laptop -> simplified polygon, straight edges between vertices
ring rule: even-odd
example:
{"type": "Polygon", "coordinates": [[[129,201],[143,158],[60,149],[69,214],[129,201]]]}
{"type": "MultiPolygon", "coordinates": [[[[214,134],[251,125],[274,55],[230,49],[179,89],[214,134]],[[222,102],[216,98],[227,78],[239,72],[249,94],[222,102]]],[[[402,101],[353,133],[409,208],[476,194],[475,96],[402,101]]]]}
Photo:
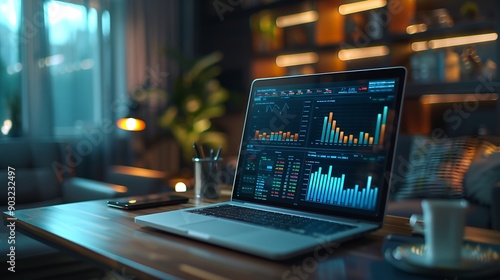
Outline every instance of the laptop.
{"type": "Polygon", "coordinates": [[[135,217],[135,223],[194,239],[273,260],[283,260],[322,248],[327,248],[377,229],[383,225],[406,76],[406,70],[402,67],[390,67],[373,69],[256,79],[251,86],[232,193],[230,201],[204,206],[139,216],[135,217]]]}

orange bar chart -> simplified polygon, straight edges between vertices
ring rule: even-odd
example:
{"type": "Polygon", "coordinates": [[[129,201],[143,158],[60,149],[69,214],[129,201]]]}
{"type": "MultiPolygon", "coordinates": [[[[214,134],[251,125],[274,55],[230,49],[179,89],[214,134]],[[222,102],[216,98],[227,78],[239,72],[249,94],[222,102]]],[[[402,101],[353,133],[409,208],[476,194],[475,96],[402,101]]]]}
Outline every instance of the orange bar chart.
{"type": "Polygon", "coordinates": [[[272,132],[266,133],[268,132],[262,132],[262,133],[258,130],[256,130],[254,134],[254,140],[258,140],[277,141],[298,141],[299,137],[299,133],[293,133],[293,135],[290,131],[286,132],[282,131],[272,132]]]}

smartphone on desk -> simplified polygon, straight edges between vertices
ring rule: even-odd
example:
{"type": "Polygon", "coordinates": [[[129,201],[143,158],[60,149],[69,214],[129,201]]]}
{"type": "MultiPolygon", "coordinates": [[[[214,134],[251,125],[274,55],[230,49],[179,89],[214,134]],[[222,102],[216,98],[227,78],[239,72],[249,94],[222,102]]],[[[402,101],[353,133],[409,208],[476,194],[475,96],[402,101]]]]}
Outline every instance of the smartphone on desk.
{"type": "Polygon", "coordinates": [[[133,210],[149,208],[170,205],[180,204],[185,203],[189,201],[188,197],[181,196],[168,194],[163,194],[159,195],[152,195],[134,198],[118,200],[111,200],[107,201],[107,206],[127,210],[133,210]]]}

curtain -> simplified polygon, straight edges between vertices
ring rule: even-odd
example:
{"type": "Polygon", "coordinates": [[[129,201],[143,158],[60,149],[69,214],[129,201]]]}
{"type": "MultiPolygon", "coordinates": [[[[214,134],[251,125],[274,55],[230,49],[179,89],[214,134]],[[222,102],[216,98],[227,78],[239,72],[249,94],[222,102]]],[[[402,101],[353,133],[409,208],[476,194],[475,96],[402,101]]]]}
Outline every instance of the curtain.
{"type": "Polygon", "coordinates": [[[169,60],[165,52],[165,48],[171,48],[178,49],[179,45],[178,35],[179,31],[179,4],[177,0],[150,0],[146,1],[132,0],[128,0],[127,12],[128,16],[127,21],[127,87],[130,92],[143,86],[148,79],[154,85],[166,89],[172,73],[175,69],[169,64],[169,60]]]}
{"type": "Polygon", "coordinates": [[[179,50],[181,44],[180,39],[180,0],[150,0],[146,1],[128,0],[127,4],[126,35],[127,75],[127,92],[130,103],[138,103],[135,114],[146,121],[147,129],[142,132],[131,135],[129,147],[132,147],[132,165],[166,171],[177,170],[179,166],[175,161],[166,159],[179,158],[177,148],[173,142],[164,137],[163,132],[157,125],[158,118],[165,105],[168,94],[172,87],[173,81],[179,71],[176,63],[165,54],[167,49],[179,50]],[[159,89],[166,94],[160,97],[157,91],[146,94],[136,92],[150,88],[159,89]]]}

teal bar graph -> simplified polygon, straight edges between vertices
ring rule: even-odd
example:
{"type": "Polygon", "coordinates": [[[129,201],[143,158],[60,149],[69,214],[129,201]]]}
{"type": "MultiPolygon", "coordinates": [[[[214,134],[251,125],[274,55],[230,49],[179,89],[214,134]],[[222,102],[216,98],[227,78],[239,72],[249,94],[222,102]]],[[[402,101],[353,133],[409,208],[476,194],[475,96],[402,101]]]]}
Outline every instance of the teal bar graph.
{"type": "Polygon", "coordinates": [[[377,114],[377,119],[376,128],[375,132],[374,143],[378,144],[380,135],[381,119],[381,114],[377,114]]]}
{"type": "Polygon", "coordinates": [[[375,208],[378,191],[378,187],[372,187],[372,177],[367,175],[366,182],[366,186],[360,190],[360,185],[356,184],[351,188],[345,188],[346,175],[342,174],[337,177],[332,174],[333,170],[333,166],[329,166],[327,174],[323,174],[323,167],[318,167],[317,171],[311,173],[309,177],[308,188],[306,194],[306,201],[335,205],[340,206],[372,210],[375,208]]]}
{"type": "Polygon", "coordinates": [[[360,146],[383,145],[384,137],[387,121],[388,107],[384,105],[382,112],[377,114],[374,120],[375,125],[373,131],[359,131],[359,135],[357,138],[358,132],[353,133],[349,133],[339,126],[336,119],[334,117],[334,112],[329,112],[328,116],[324,116],[323,120],[321,136],[319,140],[320,143],[337,145],[360,146]]]}

